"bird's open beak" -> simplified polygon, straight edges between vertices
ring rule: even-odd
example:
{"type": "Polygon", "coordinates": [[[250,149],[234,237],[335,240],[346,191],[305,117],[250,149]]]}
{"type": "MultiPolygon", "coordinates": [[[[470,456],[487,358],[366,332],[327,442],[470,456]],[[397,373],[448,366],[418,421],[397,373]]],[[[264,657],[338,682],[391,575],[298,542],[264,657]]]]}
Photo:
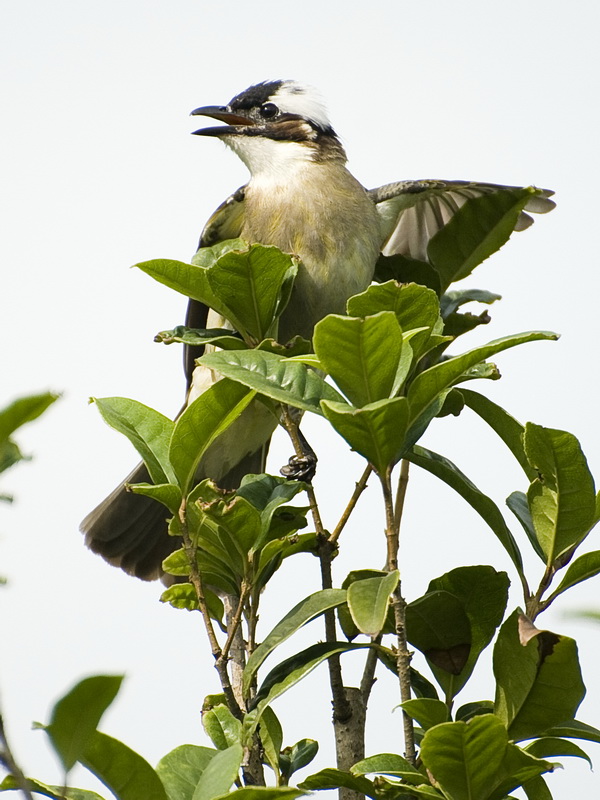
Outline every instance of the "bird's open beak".
{"type": "Polygon", "coordinates": [[[231,112],[227,107],[219,106],[204,106],[196,109],[191,112],[191,116],[207,116],[225,123],[225,125],[202,128],[193,132],[194,135],[220,136],[239,133],[239,128],[255,124],[252,120],[247,117],[231,112]]]}

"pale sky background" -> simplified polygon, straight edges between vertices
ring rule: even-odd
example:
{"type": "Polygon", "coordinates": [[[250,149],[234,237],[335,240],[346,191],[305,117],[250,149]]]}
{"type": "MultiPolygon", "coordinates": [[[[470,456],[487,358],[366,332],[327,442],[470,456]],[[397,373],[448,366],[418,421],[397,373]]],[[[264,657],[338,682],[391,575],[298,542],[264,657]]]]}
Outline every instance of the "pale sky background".
{"type": "MultiPolygon", "coordinates": [[[[174,415],[182,402],[181,351],[152,343],[154,333],[183,322],[185,300],[128,266],[155,257],[190,259],[204,221],[223,199],[247,179],[244,166],[221,143],[188,135],[198,126],[187,114],[198,105],[220,104],[259,79],[294,78],[319,87],[348,152],[350,169],[369,187],[404,178],[469,179],[553,188],[559,205],[464,282],[502,294],[491,325],[461,342],[457,351],[505,334],[537,328],[561,331],[559,343],[535,343],[497,357],[504,380],[476,386],[520,419],[569,430],[579,436],[593,471],[600,475],[595,330],[598,298],[598,255],[599,5],[595,2],[404,2],[219,2],[140,0],[4,0],[0,14],[2,74],[2,380],[0,401],[49,388],[63,393],[63,399],[17,438],[34,459],[5,474],[1,489],[17,495],[14,506],[0,506],[0,571],[10,582],[0,593],[3,630],[0,688],[10,739],[26,772],[50,783],[62,778],[42,732],[30,730],[31,720],[46,721],[52,702],[82,676],[99,673],[127,673],[121,696],[100,725],[153,762],[182,742],[207,744],[198,718],[202,697],[219,689],[199,618],[158,604],[160,585],[134,581],[85,550],[77,526],[82,517],[126,475],[137,459],[128,442],[105,426],[87,396],[126,395],[174,415]]],[[[402,576],[408,600],[423,594],[430,579],[462,564],[490,563],[515,577],[508,558],[478,517],[445,486],[413,469],[402,536],[402,576]]],[[[501,505],[511,491],[526,488],[521,474],[499,441],[468,413],[434,423],[424,443],[451,458],[501,505]]],[[[565,608],[600,607],[599,581],[577,587],[538,623],[578,639],[588,692],[578,718],[600,727],[600,627],[565,618],[565,608]]],[[[333,764],[324,666],[276,704],[289,744],[304,736],[322,740],[322,751],[310,770],[333,764]]],[[[360,460],[312,419],[306,433],[321,446],[317,487],[327,526],[333,526],[363,468],[360,460]]],[[[381,565],[384,561],[383,518],[375,481],[344,536],[334,573],[340,582],[351,568],[381,565]]],[[[307,556],[282,569],[263,600],[262,635],[305,593],[318,589],[317,561],[307,556]]],[[[402,748],[395,682],[383,675],[374,690],[368,754],[402,748]]],[[[549,778],[557,800],[597,795],[600,782],[583,761],[565,758],[566,770],[549,778]]],[[[477,680],[459,695],[458,704],[493,696],[488,651],[480,660],[477,680]]],[[[274,445],[273,472],[287,459],[290,447],[282,440],[274,445]]],[[[287,655],[322,634],[320,627],[292,640],[287,655]]],[[[73,776],[74,785],[96,787],[83,770],[73,776]]],[[[541,565],[530,556],[531,573],[539,577],[541,565]]],[[[348,684],[359,675],[348,660],[348,684]]],[[[583,745],[598,761],[600,747],[583,745]]],[[[518,524],[506,517],[525,548],[518,524]]],[[[598,550],[598,532],[586,546],[598,550]]]]}

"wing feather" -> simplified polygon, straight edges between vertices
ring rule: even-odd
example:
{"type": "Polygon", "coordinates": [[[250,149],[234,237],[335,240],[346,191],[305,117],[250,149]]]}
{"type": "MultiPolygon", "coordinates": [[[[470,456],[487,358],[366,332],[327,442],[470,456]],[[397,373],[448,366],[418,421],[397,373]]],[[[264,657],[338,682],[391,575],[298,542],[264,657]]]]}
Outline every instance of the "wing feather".
{"type": "MultiPolygon", "coordinates": [[[[430,240],[451,218],[468,199],[491,193],[500,189],[516,189],[521,187],[463,181],[419,180],[393,183],[368,191],[375,203],[381,219],[383,236],[382,251],[384,255],[400,254],[414,259],[427,260],[427,246],[430,240]]],[[[524,209],[532,213],[547,213],[555,207],[555,203],[549,199],[553,192],[549,190],[539,190],[539,194],[532,195],[524,209]]],[[[533,220],[529,214],[521,212],[514,230],[520,231],[530,226],[533,220]]]]}

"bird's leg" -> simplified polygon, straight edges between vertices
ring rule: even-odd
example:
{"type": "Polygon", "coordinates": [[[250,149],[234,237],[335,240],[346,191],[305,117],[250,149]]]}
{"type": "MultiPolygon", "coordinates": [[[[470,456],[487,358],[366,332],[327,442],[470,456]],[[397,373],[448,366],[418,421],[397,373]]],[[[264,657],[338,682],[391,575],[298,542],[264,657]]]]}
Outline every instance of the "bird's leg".
{"type": "MultiPolygon", "coordinates": [[[[280,469],[280,473],[289,480],[297,480],[310,483],[314,477],[318,460],[316,454],[301,431],[294,419],[293,423],[295,435],[292,437],[297,450],[296,454],[290,457],[287,464],[280,469]]],[[[284,423],[288,431],[292,435],[286,423],[284,423]]],[[[290,413],[288,418],[292,418],[290,413]]]]}

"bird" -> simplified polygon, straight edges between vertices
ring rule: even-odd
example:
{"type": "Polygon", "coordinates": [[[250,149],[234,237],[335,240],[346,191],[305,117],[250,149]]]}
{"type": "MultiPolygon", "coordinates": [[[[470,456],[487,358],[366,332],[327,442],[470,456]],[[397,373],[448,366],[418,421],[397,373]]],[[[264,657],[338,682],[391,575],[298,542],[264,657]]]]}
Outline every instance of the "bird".
{"type": "MultiPolygon", "coordinates": [[[[331,123],[324,103],[316,88],[294,80],[271,80],[254,84],[231,99],[226,105],[197,107],[191,114],[210,118],[220,123],[194,131],[194,135],[220,139],[241,159],[251,175],[247,183],[231,194],[214,212],[202,230],[198,247],[208,247],[229,239],[240,238],[251,244],[273,245],[298,257],[300,265],[291,298],[279,321],[278,341],[284,343],[297,334],[309,339],[317,322],[330,313],[344,313],[347,298],[365,290],[372,281],[380,254],[427,260],[427,244],[468,199],[509,187],[490,183],[438,180],[404,180],[368,190],[347,170],[345,150],[331,123]]],[[[142,463],[83,520],[80,527],[88,547],[111,564],[142,580],[164,579],[162,562],[179,544],[167,533],[166,509],[155,500],[126,491],[126,485],[150,480],[142,463]]],[[[264,471],[267,447],[278,420],[255,400],[232,426],[210,447],[198,466],[197,481],[209,477],[224,489],[236,489],[245,474],[264,471]]],[[[184,360],[188,404],[216,380],[211,371],[196,364],[200,349],[186,346],[184,360]]],[[[527,212],[546,213],[554,207],[551,190],[539,190],[527,203],[514,228],[523,231],[533,220],[527,212]]],[[[193,298],[188,305],[185,325],[195,328],[213,327],[224,321],[193,298]]]]}

